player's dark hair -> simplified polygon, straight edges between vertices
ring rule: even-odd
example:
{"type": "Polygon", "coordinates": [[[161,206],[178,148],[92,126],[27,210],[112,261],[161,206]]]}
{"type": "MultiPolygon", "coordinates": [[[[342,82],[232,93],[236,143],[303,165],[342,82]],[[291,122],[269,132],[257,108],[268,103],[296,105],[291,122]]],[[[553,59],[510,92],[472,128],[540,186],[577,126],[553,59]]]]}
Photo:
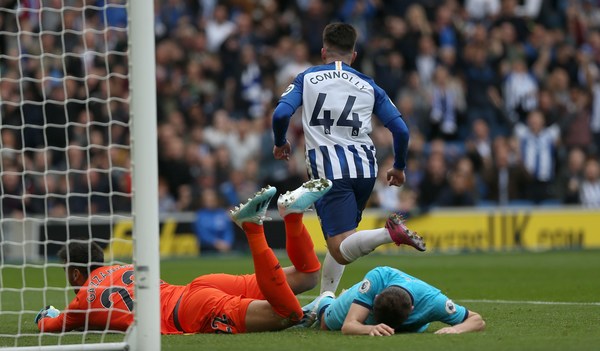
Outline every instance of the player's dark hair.
{"type": "Polygon", "coordinates": [[[90,241],[71,241],[60,249],[57,254],[58,258],[69,267],[84,268],[86,269],[81,269],[81,273],[87,277],[91,272],[98,268],[103,267],[104,263],[104,254],[102,248],[94,242],[90,241]]]}
{"type": "Polygon", "coordinates": [[[346,54],[353,53],[357,37],[357,33],[355,29],[352,25],[344,23],[331,23],[326,26],[323,32],[323,43],[326,48],[336,50],[346,54]]]}
{"type": "Polygon", "coordinates": [[[383,290],[375,299],[373,307],[373,315],[376,323],[383,323],[397,330],[408,317],[412,310],[412,299],[409,293],[405,290],[397,286],[392,286],[383,290]]]}

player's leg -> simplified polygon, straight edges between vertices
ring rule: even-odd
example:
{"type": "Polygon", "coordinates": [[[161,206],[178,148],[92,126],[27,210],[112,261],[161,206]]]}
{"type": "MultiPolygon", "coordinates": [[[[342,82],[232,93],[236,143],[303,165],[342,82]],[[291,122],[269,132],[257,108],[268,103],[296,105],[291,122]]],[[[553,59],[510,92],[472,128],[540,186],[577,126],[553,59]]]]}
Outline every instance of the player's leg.
{"type": "Polygon", "coordinates": [[[343,270],[342,266],[352,262],[359,258],[368,254],[381,245],[392,243],[410,245],[421,251],[425,250],[425,246],[421,237],[408,230],[398,215],[394,214],[388,218],[385,228],[355,231],[362,218],[362,211],[365,207],[374,185],[374,179],[354,179],[350,180],[336,180],[332,190],[317,205],[317,209],[325,235],[330,255],[334,260],[326,259],[323,265],[323,272],[321,282],[321,292],[330,291],[336,292],[343,270]],[[340,217],[339,213],[348,214],[340,217]]]}
{"type": "Polygon", "coordinates": [[[408,245],[420,251],[425,251],[426,247],[424,240],[416,233],[407,228],[401,215],[394,213],[388,217],[384,228],[380,228],[371,230],[363,230],[344,237],[342,242],[339,245],[339,250],[345,261],[351,262],[370,253],[377,247],[385,244],[394,243],[398,246],[401,245],[408,245]]]}
{"type": "Polygon", "coordinates": [[[297,327],[302,327],[307,328],[313,326],[316,322],[320,323],[322,316],[326,309],[335,299],[335,294],[330,291],[326,291],[318,296],[310,303],[302,307],[304,314],[303,318],[297,325],[297,327]]]}
{"type": "Polygon", "coordinates": [[[340,251],[340,245],[344,238],[355,232],[357,227],[359,218],[356,208],[356,200],[354,196],[351,181],[343,179],[342,180],[332,180],[333,185],[330,191],[322,198],[315,203],[315,206],[327,244],[328,252],[323,262],[321,274],[321,283],[320,292],[330,291],[335,292],[345,268],[346,261],[340,251]]]}
{"type": "MultiPolygon", "coordinates": [[[[341,278],[345,269],[345,265],[338,263],[331,253],[333,246],[328,243],[327,245],[329,250],[328,251],[323,262],[321,273],[321,278],[320,293],[328,291],[335,292],[339,284],[341,278]]],[[[336,249],[339,251],[339,244],[336,249]]]]}
{"type": "Polygon", "coordinates": [[[254,264],[256,281],[262,293],[267,301],[256,300],[250,303],[247,310],[245,322],[247,331],[259,331],[278,330],[294,324],[302,317],[302,308],[286,280],[285,274],[279,262],[268,245],[264,233],[263,223],[268,205],[277,190],[272,187],[267,187],[259,192],[245,204],[243,204],[231,211],[231,216],[234,222],[244,229],[250,248],[254,264]]]}
{"type": "Polygon", "coordinates": [[[314,179],[306,182],[301,186],[293,191],[289,191],[279,197],[278,202],[278,209],[281,216],[284,220],[286,231],[286,251],[294,267],[285,268],[288,283],[296,295],[311,289],[315,287],[318,281],[319,271],[321,267],[319,260],[314,251],[314,245],[308,231],[303,222],[303,213],[316,201],[329,191],[332,185],[330,180],[325,179],[314,179]]]}

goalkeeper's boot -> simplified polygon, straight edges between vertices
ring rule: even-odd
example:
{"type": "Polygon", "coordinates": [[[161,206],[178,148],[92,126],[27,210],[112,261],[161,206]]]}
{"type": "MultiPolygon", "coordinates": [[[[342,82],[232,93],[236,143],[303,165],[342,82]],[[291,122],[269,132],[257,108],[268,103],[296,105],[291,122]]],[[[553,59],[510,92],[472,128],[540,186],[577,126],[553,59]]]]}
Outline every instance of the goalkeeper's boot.
{"type": "Polygon", "coordinates": [[[299,322],[297,326],[306,328],[310,327],[315,324],[319,325],[323,314],[328,306],[333,302],[335,298],[335,294],[330,291],[326,291],[322,293],[310,303],[302,307],[304,315],[300,322],[299,322]]]}
{"type": "Polygon", "coordinates": [[[388,231],[392,239],[397,246],[404,245],[412,246],[414,248],[420,251],[426,251],[426,245],[423,238],[416,233],[407,228],[404,222],[403,216],[397,213],[392,213],[389,217],[386,222],[385,227],[388,231]]]}
{"type": "Polygon", "coordinates": [[[277,203],[279,212],[282,218],[291,213],[302,213],[308,210],[309,207],[331,189],[333,183],[329,180],[324,178],[313,179],[306,182],[296,189],[292,191],[288,191],[284,194],[280,195],[277,203]]]}
{"type": "Polygon", "coordinates": [[[269,220],[272,218],[266,217],[266,211],[271,200],[277,191],[275,187],[267,186],[259,191],[245,203],[241,204],[230,211],[230,218],[241,228],[243,223],[250,222],[262,225],[264,220],[269,220]]]}

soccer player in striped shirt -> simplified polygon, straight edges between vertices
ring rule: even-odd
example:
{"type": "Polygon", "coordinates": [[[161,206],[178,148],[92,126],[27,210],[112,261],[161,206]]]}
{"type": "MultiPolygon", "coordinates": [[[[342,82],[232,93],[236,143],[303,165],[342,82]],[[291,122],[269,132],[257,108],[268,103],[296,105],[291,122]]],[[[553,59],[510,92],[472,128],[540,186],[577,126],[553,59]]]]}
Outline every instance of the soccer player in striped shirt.
{"type": "Polygon", "coordinates": [[[404,226],[401,216],[394,214],[389,217],[384,228],[357,232],[357,227],[376,180],[377,168],[374,145],[368,134],[372,131],[371,117],[374,113],[393,135],[394,155],[394,165],[387,172],[387,179],[390,186],[402,186],[405,181],[406,156],[409,137],[408,129],[399,112],[385,92],[370,78],[350,66],[356,57],[355,47],[357,32],[350,24],[332,23],[325,27],[323,34],[323,47],[321,53],[324,64],[312,67],[299,74],[283,93],[273,115],[274,147],[273,154],[276,159],[288,160],[292,148],[286,137],[289,121],[296,109],[302,106],[302,121],[306,143],[306,157],[308,172],[311,178],[323,177],[333,181],[333,188],[315,204],[329,252],[326,256],[322,270],[321,291],[336,291],[344,266],[369,253],[381,245],[391,243],[411,245],[422,252],[426,246],[421,238],[404,226]]]}

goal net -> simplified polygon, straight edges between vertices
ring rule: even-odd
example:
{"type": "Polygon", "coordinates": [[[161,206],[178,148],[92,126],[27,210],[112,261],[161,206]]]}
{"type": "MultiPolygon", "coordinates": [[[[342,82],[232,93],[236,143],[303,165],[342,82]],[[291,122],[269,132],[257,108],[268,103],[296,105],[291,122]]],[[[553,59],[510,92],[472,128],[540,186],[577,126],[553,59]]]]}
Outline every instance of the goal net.
{"type": "MultiPolygon", "coordinates": [[[[135,17],[145,14],[149,56],[153,58],[152,5],[145,4],[149,11],[141,10],[133,16],[134,6],[123,0],[2,0],[0,10],[0,319],[0,348],[51,349],[124,349],[136,343],[126,333],[139,334],[139,330],[130,331],[100,330],[83,329],[69,332],[40,333],[34,319],[41,308],[49,304],[63,311],[75,297],[74,289],[68,283],[62,262],[57,257],[57,251],[67,243],[98,243],[104,251],[106,265],[134,263],[137,279],[139,266],[143,266],[144,283],[158,281],[158,244],[151,237],[158,237],[158,224],[152,220],[146,222],[157,227],[145,230],[150,239],[146,245],[157,254],[150,254],[141,265],[137,255],[141,239],[136,217],[144,215],[136,203],[135,188],[142,188],[152,196],[153,177],[146,176],[147,184],[136,184],[135,172],[153,171],[151,162],[141,159],[139,166],[151,165],[149,169],[131,170],[136,161],[133,145],[143,148],[135,138],[137,125],[133,122],[136,80],[141,74],[132,74],[131,35],[135,17]],[[148,261],[153,259],[153,265],[149,268],[148,261]]],[[[147,85],[139,91],[150,91],[144,104],[154,103],[154,84],[142,83],[147,85]]],[[[136,285],[135,307],[144,303],[143,298],[149,294],[136,285]]],[[[146,119],[150,134],[156,123],[151,108],[146,119]]],[[[149,75],[153,80],[153,59],[145,58],[151,63],[149,75]]],[[[138,327],[138,311],[146,308],[134,308],[138,327]]],[[[151,200],[145,208],[153,211],[151,200]]],[[[161,349],[154,338],[154,349],[161,349]]],[[[146,134],[151,143],[157,140],[146,134]]],[[[146,310],[159,311],[157,306],[146,310]]]]}

